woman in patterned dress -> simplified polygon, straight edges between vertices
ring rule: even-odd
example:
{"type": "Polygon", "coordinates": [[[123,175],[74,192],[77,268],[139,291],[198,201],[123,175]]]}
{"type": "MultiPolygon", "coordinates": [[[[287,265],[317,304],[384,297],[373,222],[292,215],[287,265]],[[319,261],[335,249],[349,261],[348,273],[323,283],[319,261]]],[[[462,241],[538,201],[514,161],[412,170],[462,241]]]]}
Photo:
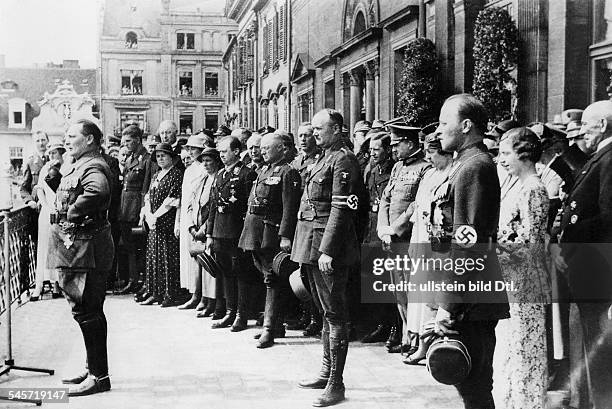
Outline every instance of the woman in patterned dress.
{"type": "Polygon", "coordinates": [[[180,258],[178,238],[175,234],[175,227],[176,211],[180,204],[183,170],[173,165],[176,156],[171,146],[166,143],[160,143],[156,147],[154,152],[159,169],[153,177],[148,193],[145,198],[145,205],[143,211],[143,219],[150,229],[147,241],[145,286],[150,297],[139,304],[144,305],[151,305],[159,302],[162,307],[177,305],[176,299],[180,285],[179,268],[180,258]]]}
{"type": "Polygon", "coordinates": [[[494,391],[496,406],[506,409],[544,409],[547,384],[547,362],[545,312],[545,305],[550,302],[550,286],[548,272],[545,266],[545,237],[547,225],[549,202],[547,191],[536,172],[536,164],[542,152],[542,146],[536,134],[527,128],[515,128],[505,133],[500,143],[500,162],[508,172],[518,178],[521,188],[511,190],[502,198],[498,234],[499,257],[504,281],[514,283],[514,291],[508,293],[511,319],[500,321],[496,329],[497,339],[494,391]]]}

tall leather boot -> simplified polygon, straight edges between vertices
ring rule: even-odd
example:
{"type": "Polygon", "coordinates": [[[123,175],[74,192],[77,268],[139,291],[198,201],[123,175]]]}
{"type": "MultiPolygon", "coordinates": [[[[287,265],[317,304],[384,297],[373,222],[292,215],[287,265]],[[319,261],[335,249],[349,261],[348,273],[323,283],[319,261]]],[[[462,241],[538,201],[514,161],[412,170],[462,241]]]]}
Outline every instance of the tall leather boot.
{"type": "Polygon", "coordinates": [[[110,380],[108,376],[107,334],[107,324],[104,314],[92,314],[79,322],[85,343],[89,376],[79,384],[69,389],[68,396],[84,396],[107,391],[111,389],[110,380]]]}
{"type": "Polygon", "coordinates": [[[322,324],[322,316],[320,312],[316,306],[313,301],[309,301],[310,307],[311,320],[309,325],[305,329],[303,332],[303,336],[317,336],[322,330],[323,325],[322,324]]]}
{"type": "Polygon", "coordinates": [[[323,347],[323,355],[321,364],[321,368],[318,375],[315,379],[301,381],[298,385],[300,388],[311,389],[324,389],[327,385],[330,374],[330,364],[331,362],[330,353],[329,332],[323,327],[321,334],[321,339],[323,347]]]}
{"type": "Polygon", "coordinates": [[[267,288],[264,318],[263,330],[259,339],[258,340],[257,348],[267,348],[272,346],[274,342],[276,323],[278,289],[274,288],[267,288]]]}
{"type": "Polygon", "coordinates": [[[238,279],[238,288],[237,311],[236,316],[234,321],[231,327],[231,332],[237,332],[245,330],[247,328],[248,316],[248,312],[247,308],[248,302],[248,295],[249,285],[244,280],[238,279]]]}
{"type": "Polygon", "coordinates": [[[212,320],[218,320],[224,317],[226,312],[226,305],[224,291],[224,282],[223,277],[220,273],[215,279],[216,283],[215,292],[215,308],[214,312],[212,316],[212,320]]]}
{"type": "Polygon", "coordinates": [[[237,277],[230,277],[226,276],[224,279],[224,285],[226,304],[226,312],[224,317],[220,320],[212,324],[212,329],[224,328],[228,327],[232,325],[236,317],[237,295],[237,277]]]}
{"type": "Polygon", "coordinates": [[[313,402],[313,406],[318,407],[325,407],[337,404],[345,399],[345,389],[343,381],[343,374],[348,348],[348,328],[344,324],[339,326],[331,326],[330,331],[330,355],[331,359],[330,374],[327,384],[321,396],[313,402]]]}

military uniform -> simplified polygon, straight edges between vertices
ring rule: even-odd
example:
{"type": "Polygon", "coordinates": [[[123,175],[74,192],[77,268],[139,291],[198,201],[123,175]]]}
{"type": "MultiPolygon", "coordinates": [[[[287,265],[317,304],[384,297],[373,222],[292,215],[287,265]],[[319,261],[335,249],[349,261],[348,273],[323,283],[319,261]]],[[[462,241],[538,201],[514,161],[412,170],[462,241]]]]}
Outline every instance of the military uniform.
{"type": "Polygon", "coordinates": [[[301,192],[303,192],[306,184],[306,180],[310,171],[318,160],[321,154],[320,149],[315,148],[312,153],[308,154],[302,153],[295,158],[290,165],[300,173],[301,181],[301,192]]]}
{"type": "MultiPolygon", "coordinates": [[[[227,310],[225,316],[219,323],[213,324],[213,328],[227,327],[235,321],[239,301],[241,310],[246,308],[248,285],[242,268],[245,264],[245,253],[238,248],[238,242],[242,231],[247,210],[248,198],[257,173],[239,161],[230,167],[219,170],[211,191],[211,208],[207,225],[207,237],[211,237],[213,241],[214,256],[224,274],[217,277],[217,288],[224,290],[227,310]]],[[[223,293],[217,293],[217,297],[222,297],[223,293]]]]}
{"type": "Polygon", "coordinates": [[[606,316],[612,302],[612,270],[606,255],[610,253],[610,243],[612,243],[612,145],[611,140],[605,139],[581,170],[576,178],[571,192],[565,201],[560,225],[561,233],[559,237],[563,256],[567,265],[566,275],[569,285],[570,301],[577,304],[577,318],[570,320],[570,334],[580,334],[584,343],[575,348],[570,342],[570,367],[572,391],[570,404],[576,408],[599,407],[607,407],[610,402],[610,384],[612,384],[612,372],[610,372],[610,358],[612,354],[612,343],[608,335],[612,327],[612,323],[606,316]],[[591,389],[591,396],[593,407],[589,405],[589,389],[591,389]]]}
{"type": "Polygon", "coordinates": [[[324,151],[323,155],[318,158],[306,179],[298,213],[298,220],[291,257],[293,261],[300,263],[308,276],[313,300],[324,316],[321,338],[324,350],[322,371],[319,380],[312,383],[302,383],[302,387],[329,387],[331,391],[343,391],[342,375],[348,347],[348,318],[347,285],[349,269],[359,257],[359,246],[356,229],[356,213],[363,183],[359,166],[355,155],[344,147],[341,140],[324,151]],[[322,253],[332,257],[333,273],[321,272],[317,262],[322,253]]]}
{"type": "Polygon", "coordinates": [[[147,170],[150,165],[151,156],[145,147],[141,146],[139,150],[133,153],[127,158],[123,174],[123,183],[120,195],[120,202],[117,218],[120,224],[121,235],[128,257],[128,269],[130,281],[134,284],[138,281],[140,274],[144,272],[144,261],[146,241],[146,237],[132,236],[132,228],[137,226],[139,222],[144,196],[148,192],[145,189],[145,179],[147,170]]]}
{"type": "Polygon", "coordinates": [[[252,252],[253,260],[258,270],[262,273],[267,290],[264,320],[264,332],[259,339],[259,347],[269,347],[273,342],[273,332],[275,325],[279,321],[279,294],[281,282],[272,270],[272,263],[275,256],[280,250],[280,241],[281,237],[292,239],[294,235],[296,222],[296,216],[300,198],[299,194],[301,182],[299,173],[285,161],[282,160],[276,164],[263,166],[252,188],[248,203],[248,209],[238,246],[244,250],[252,252]]]}
{"type": "MultiPolygon", "coordinates": [[[[57,192],[55,207],[56,213],[52,214],[50,237],[49,268],[59,269],[59,282],[72,308],[73,317],[80,326],[85,343],[89,373],[100,381],[108,377],[108,365],[106,344],[107,324],[103,309],[105,294],[106,276],[112,264],[114,250],[110,227],[107,216],[111,200],[110,169],[99,152],[88,152],[78,159],[63,176],[57,192]]],[[[106,379],[109,389],[111,383],[106,379]]]]}
{"type": "Polygon", "coordinates": [[[366,185],[368,190],[369,204],[369,212],[368,225],[363,242],[366,243],[380,243],[377,233],[377,228],[378,214],[382,197],[385,189],[390,179],[392,168],[395,166],[393,160],[388,159],[383,163],[375,166],[367,173],[366,180],[366,185]]]}
{"type": "Polygon", "coordinates": [[[33,187],[37,185],[40,172],[42,168],[48,159],[45,155],[41,156],[37,154],[33,154],[28,160],[24,172],[23,180],[20,189],[21,198],[27,203],[29,201],[36,201],[36,196],[33,192],[33,187]]]}

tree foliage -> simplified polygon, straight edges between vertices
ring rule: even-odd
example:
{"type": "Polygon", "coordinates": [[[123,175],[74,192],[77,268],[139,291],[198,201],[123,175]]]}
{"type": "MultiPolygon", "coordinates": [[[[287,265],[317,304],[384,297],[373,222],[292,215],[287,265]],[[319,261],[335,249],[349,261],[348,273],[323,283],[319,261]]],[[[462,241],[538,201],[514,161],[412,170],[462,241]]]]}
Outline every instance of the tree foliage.
{"type": "Polygon", "coordinates": [[[439,67],[435,46],[431,40],[424,38],[417,38],[408,43],[404,56],[399,85],[397,89],[398,103],[396,115],[404,115],[409,123],[418,126],[424,126],[432,122],[437,118],[440,101],[440,92],[438,83],[439,67]]]}
{"type": "Polygon", "coordinates": [[[473,94],[482,101],[489,111],[491,120],[497,122],[511,116],[511,108],[504,82],[510,81],[510,73],[516,66],[518,59],[518,29],[506,9],[492,7],[481,11],[477,17],[474,33],[475,42],[473,52],[475,66],[474,71],[473,94]]]}

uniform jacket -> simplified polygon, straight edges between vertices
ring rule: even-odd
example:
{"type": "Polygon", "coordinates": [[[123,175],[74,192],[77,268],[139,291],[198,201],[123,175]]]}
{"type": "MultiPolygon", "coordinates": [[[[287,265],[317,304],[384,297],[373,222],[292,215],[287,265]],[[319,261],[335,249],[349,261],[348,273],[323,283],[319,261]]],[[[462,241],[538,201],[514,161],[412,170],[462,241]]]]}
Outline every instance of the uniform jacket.
{"type": "Polygon", "coordinates": [[[111,199],[108,216],[109,221],[113,222],[117,221],[121,199],[121,188],[119,163],[118,159],[115,158],[105,153],[101,153],[103,158],[109,167],[110,171],[110,175],[111,199]]]}
{"type": "MultiPolygon", "coordinates": [[[[481,142],[467,147],[459,151],[449,177],[448,191],[443,200],[448,206],[448,213],[451,219],[444,222],[450,224],[453,238],[458,229],[468,225],[476,231],[476,245],[472,247],[473,251],[466,250],[456,244],[449,256],[453,259],[482,257],[487,256],[483,273],[472,270],[459,275],[451,271],[446,275],[449,281],[464,283],[470,280],[484,279],[493,281],[502,279],[499,263],[494,248],[489,244],[496,241],[500,206],[500,185],[495,166],[484,144],[481,142]]],[[[441,307],[454,314],[462,314],[465,320],[496,320],[509,317],[507,299],[504,293],[483,292],[478,294],[469,291],[463,292],[439,291],[436,296],[436,300],[441,307]]]]}
{"type": "Polygon", "coordinates": [[[317,161],[321,154],[321,150],[317,147],[309,156],[304,153],[299,154],[291,163],[291,166],[299,172],[301,179],[301,186],[300,195],[302,191],[303,192],[308,174],[313,167],[315,162],[317,161]]]}
{"type": "Polygon", "coordinates": [[[51,224],[50,235],[50,245],[54,250],[49,253],[48,263],[50,268],[81,271],[105,271],[111,268],[114,250],[107,215],[111,200],[110,169],[99,152],[91,152],[84,155],[73,164],[63,176],[56,195],[55,210],[58,215],[58,223],[51,224]]]}
{"type": "Polygon", "coordinates": [[[372,167],[366,174],[366,185],[368,193],[369,208],[368,223],[366,234],[364,238],[363,243],[380,242],[377,233],[378,212],[380,207],[381,198],[387,186],[391,176],[391,172],[394,166],[393,160],[389,158],[383,163],[372,167]]]}
{"type": "Polygon", "coordinates": [[[337,265],[352,265],[358,260],[359,252],[355,218],[362,186],[361,172],[355,155],[344,147],[341,141],[325,150],[323,155],[319,157],[307,178],[298,213],[298,221],[292,250],[291,259],[297,263],[317,264],[319,256],[323,253],[333,258],[333,262],[337,265]]]}
{"type": "Polygon", "coordinates": [[[144,190],[144,185],[147,169],[149,165],[151,156],[143,145],[139,150],[127,158],[123,174],[123,185],[121,191],[120,204],[118,218],[119,221],[134,223],[138,222],[141,209],[143,205],[144,196],[148,190],[144,190]]]}
{"type": "Polygon", "coordinates": [[[297,220],[297,215],[300,199],[300,188],[301,182],[299,173],[284,160],[276,164],[263,166],[251,190],[248,202],[248,209],[239,243],[239,247],[245,250],[255,250],[265,248],[275,249],[279,247],[281,237],[293,239],[297,220]]]}
{"type": "Polygon", "coordinates": [[[239,239],[242,231],[247,208],[248,197],[257,174],[251,169],[239,161],[229,169],[221,169],[217,174],[215,182],[211,190],[210,208],[209,219],[207,225],[207,234],[217,239],[239,239]]]}
{"type": "Polygon", "coordinates": [[[393,167],[389,181],[380,199],[380,204],[378,214],[378,230],[386,226],[392,226],[396,234],[394,238],[399,241],[409,241],[411,235],[412,225],[410,218],[412,214],[412,207],[409,206],[415,199],[419,184],[427,170],[432,166],[425,161],[423,151],[419,150],[406,159],[398,162],[393,167]]]}
{"type": "Polygon", "coordinates": [[[609,254],[612,241],[612,144],[608,144],[593,155],[582,169],[575,181],[572,191],[565,201],[560,227],[561,231],[560,240],[564,257],[568,266],[569,283],[571,295],[576,299],[583,301],[589,301],[612,300],[612,268],[605,259],[604,254],[609,254]],[[587,243],[601,244],[594,246],[587,243]]]}
{"type": "Polygon", "coordinates": [[[33,200],[36,200],[35,194],[33,194],[32,188],[37,185],[40,172],[45,163],[47,162],[48,158],[43,155],[42,157],[37,154],[33,154],[28,160],[24,172],[23,180],[20,188],[20,192],[22,199],[26,202],[33,200]]]}

